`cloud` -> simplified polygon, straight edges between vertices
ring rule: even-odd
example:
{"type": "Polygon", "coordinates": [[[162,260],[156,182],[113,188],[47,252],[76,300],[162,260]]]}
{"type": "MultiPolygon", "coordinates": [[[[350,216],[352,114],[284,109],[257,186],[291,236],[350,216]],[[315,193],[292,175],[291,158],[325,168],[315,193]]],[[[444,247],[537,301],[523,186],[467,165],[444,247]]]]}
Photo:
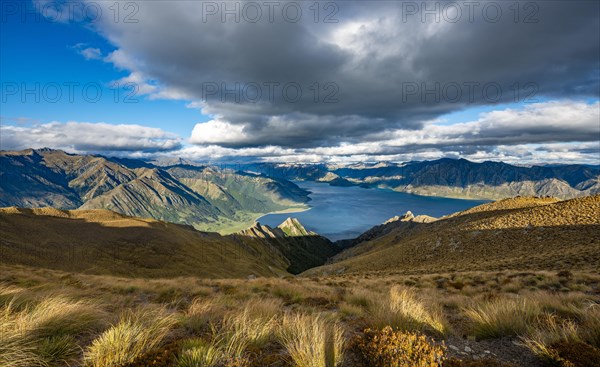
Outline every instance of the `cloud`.
{"type": "Polygon", "coordinates": [[[102,52],[99,48],[87,47],[87,44],[83,43],[79,43],[72,47],[77,51],[77,53],[81,55],[87,60],[99,60],[103,58],[103,56],[102,52]]]}
{"type": "Polygon", "coordinates": [[[154,128],[137,125],[115,125],[104,123],[72,122],[53,122],[25,127],[21,126],[1,125],[0,144],[4,150],[16,150],[30,148],[39,148],[48,147],[66,150],[72,152],[163,152],[181,148],[181,139],[175,135],[158,128],[154,128]]]}
{"type": "MultiPolygon", "coordinates": [[[[299,2],[303,16],[297,23],[285,18],[282,11],[288,2],[278,2],[272,20],[263,2],[256,2],[263,12],[261,19],[253,23],[240,14],[222,12],[226,6],[243,9],[244,2],[179,2],[159,1],[136,2],[135,22],[116,21],[107,15],[88,25],[116,48],[102,59],[127,74],[119,83],[135,83],[147,98],[183,100],[210,117],[208,122],[195,124],[188,141],[192,146],[163,149],[165,155],[178,155],[201,160],[255,157],[266,160],[307,161],[405,160],[462,157],[478,160],[501,159],[514,162],[560,160],[598,162],[599,104],[580,101],[598,99],[600,87],[600,14],[596,2],[550,1],[523,3],[516,14],[513,2],[475,2],[472,15],[465,2],[336,2],[316,15],[309,3],[299,2]],[[449,124],[439,120],[446,114],[480,106],[518,106],[486,113],[471,121],[449,124]],[[488,7],[501,7],[499,20],[489,20],[488,7]],[[458,4],[462,12],[457,21],[452,9],[448,12],[446,4],[458,4]],[[323,20],[328,14],[338,21],[329,23],[323,20]],[[216,14],[208,10],[207,5],[216,6],[216,14]],[[407,4],[417,6],[415,15],[407,4]]],[[[102,7],[102,14],[112,15],[111,2],[82,1],[102,7]]],[[[181,144],[179,138],[173,137],[159,141],[164,144],[181,144]]],[[[153,140],[149,148],[142,146],[139,155],[152,154],[153,140]]],[[[91,140],[81,146],[93,147],[91,140]]]]}
{"type": "MultiPolygon", "coordinates": [[[[592,2],[582,2],[575,6],[567,2],[536,2],[535,24],[516,19],[508,3],[493,2],[494,6],[501,6],[503,16],[496,22],[486,19],[483,11],[488,2],[478,2],[472,22],[462,4],[462,18],[455,22],[449,21],[453,14],[437,3],[439,22],[431,15],[423,22],[421,13],[409,16],[405,2],[336,2],[335,23],[314,22],[314,12],[302,4],[303,18],[298,22],[289,22],[280,14],[286,2],[279,3],[272,22],[266,14],[256,23],[247,21],[240,10],[240,19],[223,13],[224,3],[216,3],[217,15],[207,15],[206,2],[179,2],[153,1],[138,3],[137,23],[117,22],[105,16],[92,26],[118,49],[105,59],[132,74],[151,98],[185,99],[201,106],[202,112],[238,134],[239,142],[224,136],[208,141],[194,135],[192,142],[223,144],[230,147],[277,145],[294,148],[337,145],[342,142],[359,142],[368,131],[421,129],[423,122],[466,107],[520,101],[534,91],[537,97],[559,98],[597,95],[600,45],[598,7],[592,2]],[[256,86],[260,87],[260,98],[245,92],[256,92],[256,86]],[[292,101],[298,90],[303,94],[297,101],[292,101]],[[317,133],[305,133],[317,127],[317,133]],[[333,98],[326,104],[327,95],[333,98]]],[[[242,2],[233,2],[229,7],[242,6],[242,2]]],[[[522,10],[521,17],[531,13],[522,10]]]]}

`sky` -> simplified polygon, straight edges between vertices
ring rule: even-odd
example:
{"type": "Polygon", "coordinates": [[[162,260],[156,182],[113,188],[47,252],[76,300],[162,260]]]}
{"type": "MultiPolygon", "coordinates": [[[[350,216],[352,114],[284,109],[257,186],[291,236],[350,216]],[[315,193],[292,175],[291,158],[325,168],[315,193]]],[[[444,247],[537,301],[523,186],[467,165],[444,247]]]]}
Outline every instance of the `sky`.
{"type": "Polygon", "coordinates": [[[50,147],[76,153],[91,153],[149,159],[178,157],[205,162],[228,161],[318,162],[403,161],[461,157],[475,161],[493,160],[514,163],[600,163],[600,1],[454,1],[336,1],[176,1],[6,0],[1,3],[0,36],[1,105],[0,148],[4,150],[50,147]]]}

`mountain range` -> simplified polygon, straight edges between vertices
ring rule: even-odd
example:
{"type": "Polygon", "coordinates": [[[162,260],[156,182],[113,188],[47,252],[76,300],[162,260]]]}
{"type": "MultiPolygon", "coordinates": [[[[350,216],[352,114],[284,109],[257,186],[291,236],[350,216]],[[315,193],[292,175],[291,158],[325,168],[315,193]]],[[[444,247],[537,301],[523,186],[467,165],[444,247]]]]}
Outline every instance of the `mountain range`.
{"type": "Polygon", "coordinates": [[[139,160],[111,158],[101,156],[69,154],[59,150],[44,149],[0,152],[0,206],[12,206],[33,208],[49,206],[59,209],[105,209],[131,216],[149,218],[190,225],[200,229],[231,233],[251,225],[256,218],[266,213],[294,208],[305,208],[309,193],[288,180],[270,178],[263,175],[199,165],[179,164],[167,166],[159,166],[139,160]]]}
{"type": "Polygon", "coordinates": [[[462,159],[453,159],[446,158],[432,161],[397,163],[385,162],[342,165],[322,164],[293,164],[265,163],[248,165],[247,169],[273,177],[291,180],[302,180],[326,182],[332,185],[343,186],[353,185],[391,189],[397,191],[421,195],[471,199],[497,200],[517,196],[549,196],[565,199],[597,194],[600,193],[600,166],[580,165],[515,166],[506,163],[489,161],[478,163],[462,159]]]}

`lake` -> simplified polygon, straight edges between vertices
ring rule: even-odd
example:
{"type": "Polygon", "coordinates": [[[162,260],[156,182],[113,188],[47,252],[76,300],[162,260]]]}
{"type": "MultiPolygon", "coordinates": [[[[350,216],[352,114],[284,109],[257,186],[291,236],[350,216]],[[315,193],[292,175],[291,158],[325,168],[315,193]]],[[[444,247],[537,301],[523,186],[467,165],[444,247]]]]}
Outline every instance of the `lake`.
{"type": "Polygon", "coordinates": [[[401,215],[410,210],[415,216],[421,214],[439,217],[476,206],[489,201],[452,199],[446,198],[420,196],[388,190],[371,188],[330,186],[326,183],[303,181],[294,183],[311,192],[309,205],[311,209],[303,212],[276,214],[269,214],[258,219],[259,223],[275,227],[289,217],[297,218],[306,228],[322,235],[333,241],[341,239],[353,238],[374,226],[383,223],[388,219],[397,215],[401,215]]]}

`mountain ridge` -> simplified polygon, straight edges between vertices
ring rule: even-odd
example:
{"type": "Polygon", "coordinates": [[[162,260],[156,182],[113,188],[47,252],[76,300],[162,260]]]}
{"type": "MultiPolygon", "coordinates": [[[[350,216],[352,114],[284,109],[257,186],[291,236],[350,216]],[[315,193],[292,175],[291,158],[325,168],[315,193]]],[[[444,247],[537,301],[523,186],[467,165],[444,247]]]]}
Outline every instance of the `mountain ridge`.
{"type": "Polygon", "coordinates": [[[180,160],[176,166],[161,166],[130,159],[116,159],[95,155],[79,155],[51,149],[27,149],[20,151],[0,151],[0,206],[38,207],[49,206],[64,209],[107,209],[132,216],[145,217],[192,225],[199,229],[220,231],[234,233],[238,227],[244,227],[262,215],[274,211],[304,207],[309,198],[307,192],[291,182],[243,172],[184,164],[180,160]]]}

